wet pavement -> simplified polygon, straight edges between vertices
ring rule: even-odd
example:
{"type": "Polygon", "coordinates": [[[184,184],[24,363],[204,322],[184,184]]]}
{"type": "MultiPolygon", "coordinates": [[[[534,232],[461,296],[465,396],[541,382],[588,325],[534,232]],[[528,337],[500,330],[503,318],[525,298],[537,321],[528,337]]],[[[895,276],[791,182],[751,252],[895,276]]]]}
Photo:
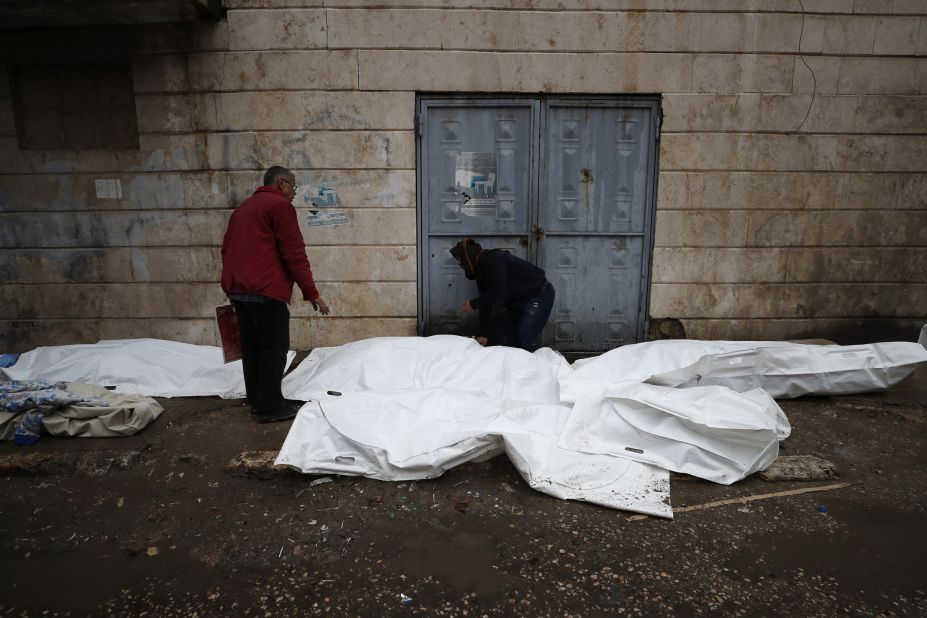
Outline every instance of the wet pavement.
{"type": "Polygon", "coordinates": [[[671,495],[675,507],[847,482],[852,484],[839,489],[736,503],[678,513],[674,521],[644,518],[583,503],[558,500],[529,489],[505,457],[453,469],[438,480],[393,484],[344,476],[313,485],[320,478],[293,472],[231,470],[228,463],[243,451],[274,451],[281,445],[289,424],[257,425],[237,400],[211,398],[161,399],[166,411],[158,421],[135,437],[111,439],[43,438],[33,448],[0,444],[0,556],[0,615],[53,616],[355,616],[866,615],[927,615],[927,476],[923,472],[927,441],[927,367],[887,393],[840,397],[812,397],[780,402],[794,428],[780,455],[814,455],[834,463],[841,473],[835,482],[768,482],[752,477],[728,487],[674,474],[671,495]],[[12,465],[27,456],[35,458],[29,466],[12,465]],[[125,468],[107,462],[130,461],[125,468]]]}

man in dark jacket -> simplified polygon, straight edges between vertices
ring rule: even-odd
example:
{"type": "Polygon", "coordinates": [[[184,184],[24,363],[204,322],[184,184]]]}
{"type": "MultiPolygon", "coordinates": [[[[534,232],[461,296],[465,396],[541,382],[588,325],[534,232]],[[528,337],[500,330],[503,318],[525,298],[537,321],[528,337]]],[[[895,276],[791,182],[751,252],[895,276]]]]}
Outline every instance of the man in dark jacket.
{"type": "Polygon", "coordinates": [[[476,339],[483,345],[494,345],[498,344],[521,348],[533,353],[539,346],[539,338],[552,310],[555,294],[553,286],[548,282],[542,269],[506,251],[498,249],[483,250],[480,244],[468,237],[454,245],[450,252],[457,262],[464,270],[466,277],[477,282],[479,296],[464,302],[462,308],[464,312],[479,310],[479,333],[476,339]]]}
{"type": "Polygon", "coordinates": [[[220,285],[235,307],[241,338],[242,358],[247,397],[258,422],[271,422],[292,419],[303,402],[285,400],[280,392],[289,344],[289,315],[288,304],[291,300],[294,282],[317,311],[327,316],[329,309],[316,288],[305,249],[305,244],[292,203],[297,187],[293,173],[284,167],[274,166],[266,171],[262,185],[234,211],[229,221],[222,248],[223,269],[220,285]]]}

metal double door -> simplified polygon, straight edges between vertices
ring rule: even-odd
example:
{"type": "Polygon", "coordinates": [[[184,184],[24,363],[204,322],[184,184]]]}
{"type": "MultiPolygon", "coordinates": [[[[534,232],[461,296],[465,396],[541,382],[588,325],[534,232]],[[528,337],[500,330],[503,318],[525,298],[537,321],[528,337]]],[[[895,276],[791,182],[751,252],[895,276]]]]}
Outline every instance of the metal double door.
{"type": "Polygon", "coordinates": [[[562,352],[599,352],[643,339],[647,323],[656,188],[660,109],[657,97],[625,98],[450,98],[420,97],[417,103],[419,327],[420,334],[474,334],[477,316],[460,312],[461,303],[477,294],[476,283],[466,279],[448,251],[460,239],[471,236],[485,248],[502,248],[543,268],[556,290],[556,301],[541,342],[562,352]]]}

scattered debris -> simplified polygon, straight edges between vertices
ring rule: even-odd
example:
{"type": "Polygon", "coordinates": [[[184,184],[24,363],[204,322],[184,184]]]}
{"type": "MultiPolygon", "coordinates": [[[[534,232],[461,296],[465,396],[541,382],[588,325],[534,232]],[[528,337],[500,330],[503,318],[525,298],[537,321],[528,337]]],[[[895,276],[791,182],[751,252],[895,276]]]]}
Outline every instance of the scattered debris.
{"type": "Polygon", "coordinates": [[[102,476],[114,470],[125,470],[133,466],[142,451],[101,451],[85,453],[57,453],[53,455],[45,453],[17,453],[13,455],[0,456],[0,475],[9,476],[71,475],[76,473],[83,476],[97,477],[102,476]]]}
{"type": "Polygon", "coordinates": [[[825,514],[829,513],[827,507],[823,505],[820,505],[816,508],[819,513],[825,514]]]}
{"type": "Polygon", "coordinates": [[[207,461],[207,457],[204,455],[192,453],[187,453],[174,456],[172,464],[183,463],[201,467],[206,465],[207,461]]]}
{"type": "Polygon", "coordinates": [[[0,475],[7,476],[30,476],[69,473],[73,472],[75,465],[76,457],[63,453],[52,456],[47,454],[31,453],[0,456],[0,475]]]}
{"type": "Polygon", "coordinates": [[[124,451],[116,453],[112,461],[111,469],[127,470],[134,466],[141,456],[142,452],[141,450],[135,450],[131,451],[124,451]]]}
{"type": "Polygon", "coordinates": [[[469,502],[466,498],[462,498],[458,497],[455,500],[454,508],[462,513],[466,514],[467,510],[469,506],[469,502]]]}
{"type": "Polygon", "coordinates": [[[146,554],[150,557],[156,556],[160,553],[158,547],[154,546],[151,546],[147,548],[146,554]]]}
{"type": "Polygon", "coordinates": [[[412,598],[408,596],[403,593],[400,593],[400,601],[402,605],[406,606],[410,606],[414,603],[413,602],[412,598]]]}
{"type": "Polygon", "coordinates": [[[619,583],[613,583],[609,589],[609,595],[600,597],[599,604],[605,606],[618,606],[624,604],[624,597],[619,583]]]}
{"type": "Polygon", "coordinates": [[[138,456],[137,452],[120,453],[116,454],[104,451],[96,453],[85,453],[78,456],[76,463],[76,473],[81,476],[94,477],[102,477],[114,469],[118,470],[130,468],[138,456]]]}
{"type": "Polygon", "coordinates": [[[826,460],[811,455],[802,455],[798,456],[781,456],[770,466],[757,474],[762,480],[774,482],[783,481],[818,481],[831,480],[839,477],[839,472],[836,465],[826,460]]]}
{"type": "Polygon", "coordinates": [[[267,479],[290,470],[285,466],[276,466],[274,462],[277,456],[277,451],[245,451],[234,457],[225,468],[225,472],[231,476],[246,477],[255,477],[261,479],[267,479]]]}
{"type": "Polygon", "coordinates": [[[314,480],[309,483],[309,486],[312,487],[320,485],[327,483],[333,482],[333,479],[330,477],[323,477],[314,480]]]}

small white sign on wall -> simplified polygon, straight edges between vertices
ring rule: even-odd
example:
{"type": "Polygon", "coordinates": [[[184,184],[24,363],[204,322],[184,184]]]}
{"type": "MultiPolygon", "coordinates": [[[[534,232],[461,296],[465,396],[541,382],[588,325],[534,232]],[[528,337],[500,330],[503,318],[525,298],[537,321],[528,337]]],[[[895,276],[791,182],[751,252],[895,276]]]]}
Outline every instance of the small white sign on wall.
{"type": "Polygon", "coordinates": [[[96,197],[100,199],[122,199],[121,181],[118,179],[95,179],[96,193],[96,197]]]}
{"type": "Polygon", "coordinates": [[[350,220],[345,210],[335,210],[343,206],[336,190],[324,187],[319,187],[316,197],[305,194],[304,199],[310,206],[307,216],[308,226],[313,227],[318,227],[349,224],[350,220]]]}

